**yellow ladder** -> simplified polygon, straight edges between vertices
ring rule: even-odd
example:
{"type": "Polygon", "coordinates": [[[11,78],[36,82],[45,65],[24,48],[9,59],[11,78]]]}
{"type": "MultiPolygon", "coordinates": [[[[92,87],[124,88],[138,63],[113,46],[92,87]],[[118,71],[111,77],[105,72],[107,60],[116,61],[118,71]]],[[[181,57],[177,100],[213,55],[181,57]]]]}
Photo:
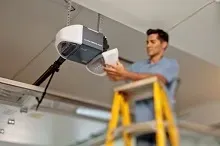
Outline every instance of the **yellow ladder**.
{"type": "Polygon", "coordinates": [[[105,142],[105,146],[113,146],[115,139],[115,134],[118,129],[117,127],[120,116],[122,119],[122,126],[120,127],[122,131],[124,144],[126,146],[132,146],[132,134],[136,134],[146,128],[147,124],[152,123],[156,126],[153,130],[152,125],[147,127],[151,127],[152,132],[156,132],[156,146],[166,146],[166,132],[168,132],[171,146],[179,146],[179,137],[178,130],[174,118],[172,114],[172,110],[167,99],[168,98],[165,91],[163,86],[156,77],[152,78],[146,79],[126,84],[115,88],[114,91],[114,95],[112,107],[111,112],[111,118],[109,122],[108,129],[105,142]],[[141,124],[136,123],[136,126],[131,121],[130,105],[128,100],[125,100],[125,93],[135,97],[142,96],[147,96],[152,98],[153,96],[154,105],[155,121],[150,121],[148,122],[140,128],[141,124]],[[150,93],[151,91],[151,97],[150,93]]]}

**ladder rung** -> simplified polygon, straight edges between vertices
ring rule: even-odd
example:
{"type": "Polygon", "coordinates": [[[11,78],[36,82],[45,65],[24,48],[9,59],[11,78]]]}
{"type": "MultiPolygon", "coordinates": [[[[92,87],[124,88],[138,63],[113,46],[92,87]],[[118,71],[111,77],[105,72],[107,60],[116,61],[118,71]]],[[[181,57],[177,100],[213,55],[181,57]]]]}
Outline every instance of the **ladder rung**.
{"type": "MultiPolygon", "coordinates": [[[[133,135],[137,135],[145,133],[145,134],[153,132],[156,132],[156,122],[155,120],[153,121],[146,122],[140,123],[136,123],[132,124],[129,126],[122,126],[118,127],[115,131],[115,136],[117,137],[123,133],[124,132],[126,132],[133,135]]],[[[179,121],[178,123],[177,121],[177,126],[183,129],[197,132],[218,137],[220,137],[220,130],[217,130],[213,127],[196,124],[189,122],[183,121],[179,121]]],[[[164,122],[165,126],[166,129],[168,125],[168,124],[165,120],[164,122]]]]}
{"type": "MultiPolygon", "coordinates": [[[[121,126],[116,129],[113,134],[114,135],[113,138],[115,140],[120,139],[122,136],[122,134],[124,131],[130,133],[128,134],[132,134],[133,136],[144,133],[146,133],[144,134],[154,132],[156,131],[155,126],[155,121],[151,121],[149,122],[139,123],[135,123],[129,126],[121,126]]],[[[88,143],[86,144],[85,143],[82,145],[86,145],[94,146],[105,144],[104,143],[106,137],[104,136],[105,137],[100,136],[100,137],[94,139],[88,143]]]]}
{"type": "Polygon", "coordinates": [[[115,135],[122,134],[124,132],[134,135],[138,135],[144,133],[148,133],[155,132],[156,130],[155,121],[151,121],[147,122],[141,123],[136,123],[132,124],[129,126],[122,126],[118,127],[115,131],[115,135]]]}
{"type": "MultiPolygon", "coordinates": [[[[136,123],[132,124],[129,126],[121,126],[117,128],[114,132],[114,137],[119,137],[120,134],[121,136],[123,132],[128,132],[126,133],[130,134],[134,136],[137,135],[150,133],[155,132],[156,132],[156,121],[154,120],[152,121],[140,123],[136,123]]],[[[167,127],[167,122],[165,121],[164,120],[165,128],[167,127]]]]}

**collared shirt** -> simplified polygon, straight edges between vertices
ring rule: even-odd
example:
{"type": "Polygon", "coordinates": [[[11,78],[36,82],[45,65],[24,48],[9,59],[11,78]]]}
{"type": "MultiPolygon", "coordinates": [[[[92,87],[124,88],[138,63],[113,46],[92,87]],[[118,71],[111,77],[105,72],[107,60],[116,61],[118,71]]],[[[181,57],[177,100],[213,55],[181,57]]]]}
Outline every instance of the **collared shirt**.
{"type": "Polygon", "coordinates": [[[179,65],[175,59],[171,59],[164,57],[161,60],[156,63],[149,63],[151,62],[147,59],[140,61],[137,62],[131,65],[129,68],[130,71],[140,73],[146,73],[159,74],[163,76],[164,76],[168,83],[167,82],[166,87],[167,93],[172,103],[174,100],[174,96],[175,92],[174,90],[175,86],[173,86],[173,84],[176,80],[178,78],[179,70],[179,65]]]}

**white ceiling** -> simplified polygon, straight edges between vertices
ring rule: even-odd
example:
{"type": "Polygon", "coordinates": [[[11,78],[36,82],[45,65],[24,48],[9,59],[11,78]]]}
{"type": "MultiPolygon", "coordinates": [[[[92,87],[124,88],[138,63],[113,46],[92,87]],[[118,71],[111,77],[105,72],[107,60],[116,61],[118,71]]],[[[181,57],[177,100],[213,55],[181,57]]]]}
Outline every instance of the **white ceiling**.
{"type": "Polygon", "coordinates": [[[125,0],[119,0],[121,1],[113,0],[99,0],[95,1],[83,0],[71,0],[77,3],[90,9],[100,13],[112,19],[120,22],[141,32],[145,32],[147,27],[160,27],[164,29],[169,30],[172,26],[180,21],[184,18],[191,14],[197,9],[206,3],[211,0],[197,0],[193,1],[189,0],[182,1],[178,0],[177,1],[171,0],[162,1],[156,0],[138,0],[134,1],[130,0],[129,1],[125,0]],[[117,15],[114,14],[117,13],[117,15]]]}
{"type": "Polygon", "coordinates": [[[148,28],[162,28],[170,32],[171,38],[171,45],[172,45],[179,49],[194,55],[212,63],[213,64],[220,66],[220,60],[217,54],[220,53],[219,47],[220,29],[219,31],[220,23],[220,4],[215,2],[215,0],[183,0],[185,1],[177,0],[168,0],[164,1],[160,0],[134,0],[136,1],[128,0],[122,0],[118,1],[114,0],[98,0],[94,1],[84,0],[71,0],[81,5],[106,16],[121,23],[130,27],[143,33],[145,33],[148,28]],[[215,51],[215,54],[211,53],[215,51]]]}
{"type": "MultiPolygon", "coordinates": [[[[103,19],[102,30],[107,37],[111,48],[119,47],[120,55],[131,60],[135,61],[146,57],[144,48],[145,36],[144,32],[150,27],[160,27],[170,31],[171,37],[171,45],[168,50],[167,56],[175,58],[179,61],[181,68],[180,75],[182,82],[178,95],[177,110],[182,111],[196,105],[211,101],[219,102],[220,69],[215,65],[220,65],[220,61],[218,56],[219,52],[218,47],[220,47],[218,39],[220,34],[218,28],[219,24],[219,5],[213,3],[185,22],[171,30],[173,26],[191,14],[196,10],[210,1],[207,0],[182,1],[172,0],[167,0],[166,3],[158,0],[115,1],[101,0],[103,1],[73,0],[85,6],[89,6],[90,9],[98,11],[107,16],[103,19]]],[[[0,76],[32,84],[58,57],[52,41],[58,30],[66,25],[66,9],[63,0],[22,0],[18,1],[8,0],[2,0],[0,3],[0,16],[1,20],[0,29],[1,32],[0,37],[0,65],[1,69],[0,76]]],[[[64,92],[66,92],[85,99],[94,100],[100,103],[111,104],[112,88],[115,84],[111,82],[106,78],[97,77],[88,73],[83,66],[72,62],[66,62],[61,66],[61,70],[57,73],[52,81],[50,88],[64,92]]],[[[97,13],[75,4],[76,10],[72,16],[72,22],[82,24],[91,28],[96,29],[97,21],[97,13]]],[[[71,126],[67,124],[66,130],[69,126],[74,129],[79,126],[69,119],[61,117],[49,118],[49,121],[55,119],[59,121],[73,123],[71,126]]],[[[103,124],[92,126],[94,131],[98,128],[102,128],[103,124]]],[[[69,140],[77,133],[74,131],[70,131],[69,140]]],[[[60,142],[64,142],[66,137],[60,137],[60,142]]],[[[57,138],[61,133],[55,131],[57,138]]],[[[59,127],[59,123],[53,125],[59,127]]],[[[89,123],[84,121],[83,125],[89,123]]]]}

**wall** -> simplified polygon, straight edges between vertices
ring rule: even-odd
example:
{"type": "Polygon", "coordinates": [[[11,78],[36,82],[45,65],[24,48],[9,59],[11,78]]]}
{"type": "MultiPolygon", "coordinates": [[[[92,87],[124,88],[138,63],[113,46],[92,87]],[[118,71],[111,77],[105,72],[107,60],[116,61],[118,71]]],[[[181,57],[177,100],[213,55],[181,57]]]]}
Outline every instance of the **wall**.
{"type": "Polygon", "coordinates": [[[105,128],[107,124],[99,122],[86,119],[82,118],[78,118],[66,117],[62,116],[62,117],[54,119],[53,126],[53,146],[65,146],[73,144],[76,140],[80,140],[84,139],[88,137],[93,133],[97,132],[105,128]]]}

